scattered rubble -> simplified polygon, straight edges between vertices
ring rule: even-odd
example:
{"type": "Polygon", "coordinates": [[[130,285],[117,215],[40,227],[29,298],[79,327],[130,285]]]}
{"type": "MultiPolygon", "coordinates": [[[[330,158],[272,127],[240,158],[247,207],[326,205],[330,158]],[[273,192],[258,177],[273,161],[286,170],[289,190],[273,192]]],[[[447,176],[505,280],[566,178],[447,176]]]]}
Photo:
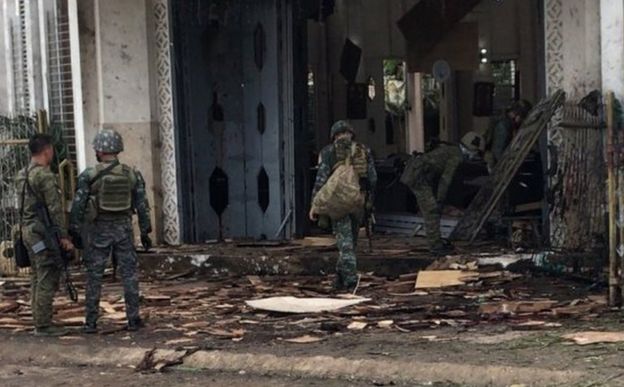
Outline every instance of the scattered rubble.
{"type": "MultiPolygon", "coordinates": [[[[482,261],[483,256],[471,257],[442,258],[425,270],[390,279],[368,273],[362,274],[357,297],[335,294],[332,288],[333,276],[255,276],[202,278],[169,275],[141,283],[141,312],[147,324],[146,331],[155,335],[160,343],[173,348],[198,346],[204,340],[239,342],[253,342],[259,340],[305,340],[325,339],[334,334],[358,334],[389,330],[406,333],[448,327],[464,330],[480,325],[504,323],[513,330],[525,331],[559,328],[564,318],[593,319],[608,309],[605,296],[594,294],[565,278],[540,276],[529,272],[522,274],[508,272],[502,262],[482,261]]],[[[29,278],[2,278],[4,285],[0,287],[0,329],[15,332],[27,332],[33,329],[29,301],[29,278]]],[[[102,295],[100,324],[102,334],[115,334],[123,330],[126,324],[122,284],[113,281],[107,272],[102,295]]],[[[73,303],[60,292],[55,301],[55,319],[60,323],[76,328],[76,337],[84,317],[84,290],[78,303],[73,303]]],[[[74,280],[79,289],[84,289],[84,274],[75,270],[74,280]]],[[[302,243],[327,244],[327,237],[320,240],[306,240],[302,243]]]]}

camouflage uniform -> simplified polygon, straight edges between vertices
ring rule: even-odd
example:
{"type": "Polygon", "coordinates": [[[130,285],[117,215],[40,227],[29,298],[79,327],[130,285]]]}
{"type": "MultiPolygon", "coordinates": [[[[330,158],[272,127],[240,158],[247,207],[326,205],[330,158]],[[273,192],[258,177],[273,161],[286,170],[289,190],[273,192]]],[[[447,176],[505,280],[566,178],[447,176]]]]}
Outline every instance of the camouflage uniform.
{"type": "Polygon", "coordinates": [[[492,165],[495,165],[501,159],[504,152],[512,139],[514,125],[510,117],[506,116],[498,121],[489,134],[490,138],[490,149],[492,157],[492,165]]]}
{"type": "MultiPolygon", "coordinates": [[[[86,169],[78,178],[77,189],[71,212],[70,230],[77,234],[83,225],[88,207],[95,212],[88,236],[84,257],[87,273],[86,298],[86,327],[95,326],[98,316],[102,277],[109,258],[113,254],[118,262],[123,284],[126,313],[129,324],[140,321],[139,312],[139,295],[137,271],[137,255],[135,250],[132,223],[132,214],[135,210],[138,215],[141,234],[146,235],[151,232],[150,211],[145,189],[145,183],[140,173],[115,159],[114,161],[102,162],[91,168],[86,169]],[[126,185],[113,185],[113,199],[104,200],[103,187],[107,176],[125,177],[126,185]],[[129,195],[127,208],[119,211],[109,210],[102,202],[115,206],[125,201],[124,195],[129,195]],[[109,172],[94,181],[99,172],[115,164],[109,172]]],[[[105,130],[98,135],[106,142],[98,144],[98,136],[94,144],[96,151],[101,144],[107,149],[116,140],[121,141],[121,137],[115,133],[108,135],[105,130]]],[[[119,153],[124,146],[112,146],[113,153],[119,153]]]]}
{"type": "Polygon", "coordinates": [[[61,205],[62,201],[59,186],[56,176],[51,172],[50,168],[31,163],[29,167],[20,171],[17,176],[16,181],[17,191],[20,195],[20,204],[22,190],[24,190],[22,233],[24,242],[29,252],[31,263],[31,305],[34,324],[37,329],[50,327],[52,323],[54,294],[58,290],[61,267],[58,263],[58,257],[54,257],[47,249],[36,254],[33,250],[33,246],[40,242],[45,240],[45,228],[41,220],[37,217],[34,206],[38,199],[45,202],[52,221],[61,230],[60,235],[66,238],[67,232],[64,223],[61,205]],[[25,181],[27,174],[32,193],[25,185],[25,181]]]}
{"type": "MultiPolygon", "coordinates": [[[[348,288],[354,286],[357,282],[357,269],[356,250],[360,225],[364,214],[364,207],[360,212],[350,215],[338,220],[332,220],[333,231],[336,238],[339,255],[336,267],[337,278],[336,283],[337,288],[348,288]]],[[[327,146],[320,152],[318,170],[312,196],[313,197],[328,180],[337,164],[343,162],[352,148],[353,141],[346,139],[340,139],[327,146]]],[[[363,150],[366,158],[366,166],[361,166],[364,171],[360,173],[361,186],[364,182],[369,187],[361,187],[369,192],[369,202],[371,206],[374,201],[373,195],[377,181],[377,174],[375,168],[374,160],[370,151],[366,146],[356,142],[356,146],[363,150]]],[[[333,138],[337,129],[332,127],[333,138]]],[[[340,120],[337,124],[348,125],[340,120]]]]}
{"type": "Polygon", "coordinates": [[[436,247],[442,245],[442,239],[440,233],[441,204],[446,197],[456,171],[463,159],[463,155],[459,146],[442,144],[433,150],[427,153],[414,156],[407,165],[401,180],[413,193],[424,218],[426,232],[428,241],[431,247],[436,247]],[[437,194],[434,188],[437,181],[437,194]]]}

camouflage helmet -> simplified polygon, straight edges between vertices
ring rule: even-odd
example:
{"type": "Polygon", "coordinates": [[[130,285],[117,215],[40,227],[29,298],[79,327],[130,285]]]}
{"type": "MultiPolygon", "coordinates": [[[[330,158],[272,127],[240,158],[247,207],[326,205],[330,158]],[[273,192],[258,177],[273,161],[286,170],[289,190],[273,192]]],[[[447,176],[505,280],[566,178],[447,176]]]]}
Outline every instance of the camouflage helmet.
{"type": "Polygon", "coordinates": [[[462,137],[461,142],[465,147],[474,152],[478,151],[482,152],[485,151],[485,141],[483,136],[471,130],[462,137]]]}
{"type": "Polygon", "coordinates": [[[96,152],[115,154],[122,152],[124,149],[123,139],[121,135],[114,130],[110,129],[103,129],[97,133],[93,141],[93,147],[96,152]]]}
{"type": "Polygon", "coordinates": [[[351,132],[349,133],[355,134],[354,130],[352,126],[348,121],[344,120],[339,120],[332,125],[330,132],[330,136],[332,140],[339,134],[346,132],[351,132]]]}

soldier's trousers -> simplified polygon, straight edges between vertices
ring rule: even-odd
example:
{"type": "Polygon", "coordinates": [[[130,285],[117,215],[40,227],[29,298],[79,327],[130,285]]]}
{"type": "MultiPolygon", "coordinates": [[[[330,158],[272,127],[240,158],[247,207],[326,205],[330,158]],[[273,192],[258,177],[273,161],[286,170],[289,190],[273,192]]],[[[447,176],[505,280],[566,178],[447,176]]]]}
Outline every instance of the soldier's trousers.
{"type": "Polygon", "coordinates": [[[440,222],[441,216],[436,198],[432,187],[428,184],[421,184],[417,186],[410,187],[417,200],[417,203],[423,215],[425,226],[425,231],[427,235],[427,239],[430,246],[434,246],[442,242],[440,230],[440,222]]]}
{"type": "Polygon", "coordinates": [[[354,285],[357,281],[357,267],[356,250],[358,238],[360,222],[360,216],[356,215],[350,215],[338,220],[332,221],[333,229],[339,252],[339,256],[336,267],[337,281],[343,285],[354,285]]]}
{"type": "Polygon", "coordinates": [[[139,319],[139,295],[137,271],[137,256],[133,241],[133,231],[130,219],[116,220],[96,220],[92,228],[92,233],[89,238],[89,244],[85,253],[84,259],[87,272],[86,297],[86,324],[91,325],[96,323],[99,316],[99,306],[103,275],[110,256],[114,254],[118,262],[118,267],[123,283],[127,321],[133,321],[139,319]]]}
{"type": "Polygon", "coordinates": [[[59,286],[59,282],[61,271],[52,256],[48,255],[47,250],[37,254],[33,254],[31,241],[25,240],[26,245],[29,250],[31,265],[31,306],[34,325],[37,328],[43,328],[52,325],[53,309],[53,302],[54,296],[59,286]]]}

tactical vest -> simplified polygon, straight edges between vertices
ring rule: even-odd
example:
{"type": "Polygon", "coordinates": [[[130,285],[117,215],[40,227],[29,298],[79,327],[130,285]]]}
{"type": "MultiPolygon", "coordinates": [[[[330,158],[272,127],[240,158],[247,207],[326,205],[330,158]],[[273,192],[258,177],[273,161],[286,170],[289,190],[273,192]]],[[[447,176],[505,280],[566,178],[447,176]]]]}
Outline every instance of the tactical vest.
{"type": "Polygon", "coordinates": [[[336,141],[335,146],[336,166],[344,163],[347,158],[351,157],[351,164],[360,178],[366,178],[368,175],[368,160],[366,148],[362,145],[351,141],[336,141]]]}
{"type": "MultiPolygon", "coordinates": [[[[136,177],[130,168],[123,164],[119,164],[107,173],[94,182],[91,188],[91,192],[94,197],[98,213],[118,213],[127,212],[132,209],[132,190],[136,182],[136,177]]],[[[100,164],[96,168],[96,174],[107,166],[100,164]]]]}

